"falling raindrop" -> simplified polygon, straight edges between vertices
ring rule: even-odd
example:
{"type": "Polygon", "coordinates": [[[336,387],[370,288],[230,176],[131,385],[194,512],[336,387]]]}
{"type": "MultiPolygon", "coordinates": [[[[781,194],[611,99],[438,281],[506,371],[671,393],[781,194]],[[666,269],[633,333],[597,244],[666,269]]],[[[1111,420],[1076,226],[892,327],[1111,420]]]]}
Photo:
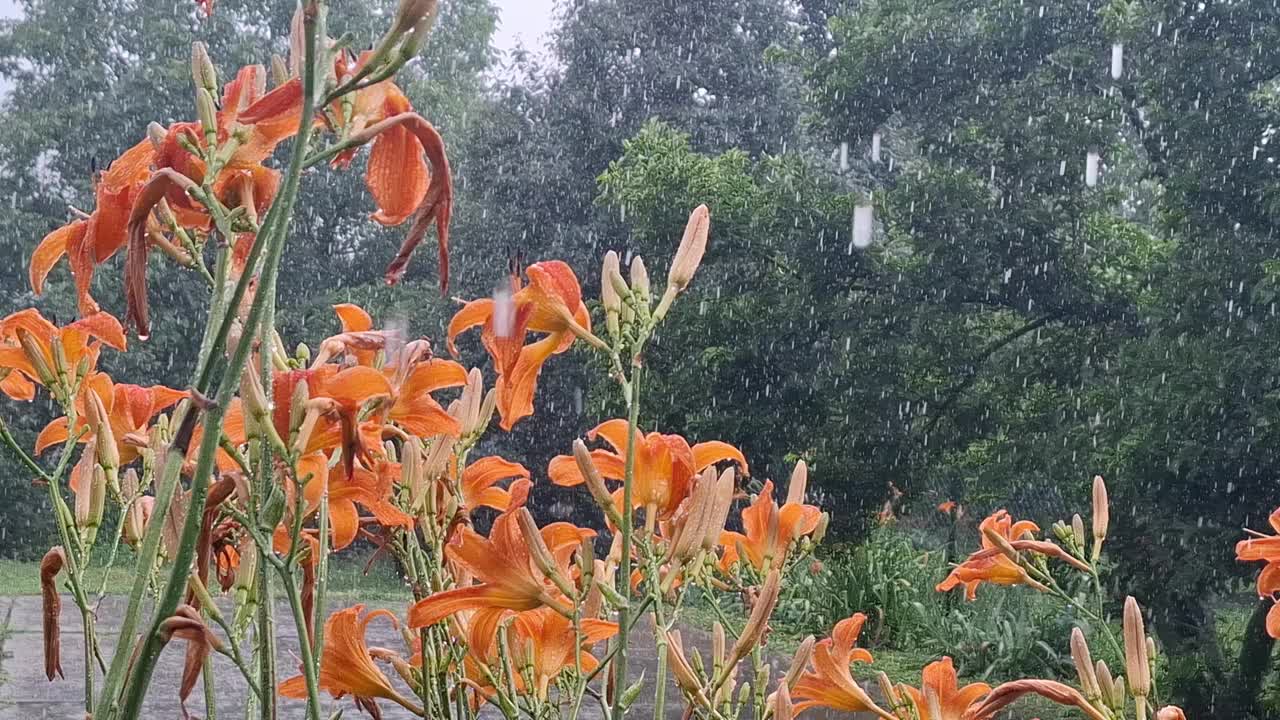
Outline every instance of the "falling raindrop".
{"type": "Polygon", "coordinates": [[[878,131],[873,133],[871,141],[871,161],[874,163],[881,163],[881,133],[878,131]]]}
{"type": "Polygon", "coordinates": [[[494,306],[492,319],[495,335],[500,338],[510,338],[514,332],[514,325],[515,315],[512,294],[508,288],[503,287],[496,290],[493,295],[494,306]]]}
{"type": "Polygon", "coordinates": [[[1098,181],[1100,158],[1100,153],[1096,150],[1090,150],[1087,155],[1085,180],[1088,187],[1095,187],[1098,181]]]}
{"type": "Polygon", "coordinates": [[[847,171],[849,167],[848,156],[849,143],[846,141],[840,143],[840,150],[839,163],[841,172],[847,171]]]}
{"type": "Polygon", "coordinates": [[[860,249],[864,249],[870,246],[872,242],[873,224],[873,208],[870,203],[855,205],[853,216],[852,227],[853,246],[860,249]]]}
{"type": "Polygon", "coordinates": [[[1116,80],[1120,79],[1123,73],[1123,56],[1124,52],[1123,43],[1117,42],[1112,45],[1111,52],[1111,60],[1110,71],[1112,79],[1116,80]]]}

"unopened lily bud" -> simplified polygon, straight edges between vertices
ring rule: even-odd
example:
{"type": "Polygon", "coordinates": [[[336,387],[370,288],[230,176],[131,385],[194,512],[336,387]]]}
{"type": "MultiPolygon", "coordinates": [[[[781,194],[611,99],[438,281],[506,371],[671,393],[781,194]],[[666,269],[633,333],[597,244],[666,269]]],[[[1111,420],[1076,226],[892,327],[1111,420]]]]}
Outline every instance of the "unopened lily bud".
{"type": "Polygon", "coordinates": [[[640,307],[648,307],[651,298],[649,277],[643,259],[639,256],[634,256],[630,265],[630,287],[640,307]]]}
{"type": "Polygon", "coordinates": [[[1182,710],[1175,706],[1165,706],[1158,711],[1155,716],[1155,720],[1186,720],[1186,716],[1182,710]]]}
{"type": "Polygon", "coordinates": [[[723,665],[726,657],[727,641],[725,631],[721,623],[717,621],[713,623],[712,646],[712,656],[714,668],[718,671],[723,665]]]}
{"type": "Polygon", "coordinates": [[[573,445],[573,453],[580,472],[590,493],[597,504],[605,513],[609,520],[615,527],[621,525],[622,517],[614,504],[613,499],[606,486],[585,444],[581,439],[576,439],[573,445]]]}
{"type": "Polygon", "coordinates": [[[277,54],[273,54],[271,58],[271,70],[272,82],[275,87],[287,83],[290,79],[290,73],[288,65],[284,58],[277,54]]]}
{"type": "Polygon", "coordinates": [[[1102,698],[1109,706],[1115,693],[1115,683],[1108,667],[1104,661],[1098,660],[1095,665],[1095,675],[1102,698]]]}
{"type": "Polygon", "coordinates": [[[1092,561],[1096,563],[1100,556],[1102,547],[1109,528],[1109,505],[1107,489],[1102,475],[1094,475],[1092,491],[1092,532],[1094,543],[1092,550],[1092,561]]]}
{"type": "Polygon", "coordinates": [[[118,477],[117,473],[120,465],[120,455],[115,435],[110,423],[109,417],[102,400],[96,391],[87,392],[86,407],[88,416],[87,420],[93,425],[95,441],[96,456],[99,464],[104,470],[108,479],[113,487],[118,487],[118,477]]]}
{"type": "MultiPolygon", "coordinates": [[[[52,386],[56,381],[56,377],[48,362],[46,354],[39,340],[32,334],[24,328],[19,328],[17,331],[19,342],[27,359],[35,371],[41,383],[47,387],[52,386]]],[[[56,346],[60,344],[55,341],[52,345],[56,346]]]]}
{"type": "Polygon", "coordinates": [[[307,404],[310,398],[308,381],[302,380],[295,385],[290,401],[290,419],[289,432],[292,437],[296,433],[306,418],[307,404]]]}
{"type": "MultiPolygon", "coordinates": [[[[1086,538],[1083,520],[1078,513],[1073,515],[1071,524],[1072,536],[1077,547],[1084,548],[1086,538]]],[[[1083,549],[1079,552],[1083,553],[1083,549]]]]}
{"type": "Polygon", "coordinates": [[[884,671],[878,671],[876,677],[877,683],[883,696],[888,702],[891,707],[896,707],[902,704],[900,693],[897,687],[894,686],[891,680],[884,671]]]}
{"type": "Polygon", "coordinates": [[[437,0],[400,0],[389,34],[396,35],[412,31],[418,24],[436,13],[438,4],[437,0]]]}
{"type": "Polygon", "coordinates": [[[746,624],[726,662],[726,667],[732,667],[761,642],[768,628],[768,621],[778,601],[781,581],[781,573],[777,567],[770,571],[763,585],[746,624]]]}
{"type": "Polygon", "coordinates": [[[792,720],[795,716],[795,710],[791,699],[789,690],[786,684],[780,684],[772,696],[773,720],[792,720]]]}
{"type": "Polygon", "coordinates": [[[212,95],[207,89],[202,87],[196,89],[196,104],[197,116],[206,135],[217,131],[217,116],[216,105],[212,95]]]}
{"type": "Polygon", "coordinates": [[[167,130],[157,122],[151,121],[146,128],[147,137],[155,151],[160,151],[166,140],[167,136],[167,130]]]}
{"type": "MultiPolygon", "coordinates": [[[[604,276],[603,283],[611,287],[613,291],[620,299],[625,296],[630,296],[632,292],[632,288],[623,277],[620,271],[620,262],[618,266],[611,266],[608,262],[608,256],[607,254],[603,270],[604,276]]],[[[624,307],[627,303],[623,303],[624,307]]]]}
{"type": "Polygon", "coordinates": [[[823,512],[820,516],[819,522],[814,531],[810,536],[811,541],[815,544],[820,544],[824,538],[829,526],[830,516],[829,512],[823,512]]]}
{"type": "Polygon", "coordinates": [[[558,565],[546,544],[543,537],[527,507],[520,507],[516,512],[516,518],[522,535],[535,565],[562,592],[569,597],[576,597],[576,591],[572,585],[563,575],[558,565]]]}
{"type": "Polygon", "coordinates": [[[1081,689],[1086,697],[1091,701],[1095,701],[1101,697],[1101,693],[1087,642],[1082,631],[1077,627],[1071,631],[1070,645],[1072,658],[1079,677],[1081,689]]]}
{"type": "Polygon", "coordinates": [[[192,52],[191,69],[193,81],[196,88],[202,88],[211,93],[216,92],[218,87],[217,73],[209,55],[207,46],[202,42],[197,41],[192,43],[192,52]]]}
{"type": "MultiPolygon", "coordinates": [[[[1113,692],[1110,704],[1115,708],[1124,708],[1126,703],[1126,680],[1124,676],[1118,676],[1114,679],[1113,686],[1113,692]]],[[[1145,720],[1145,704],[1142,704],[1143,710],[1139,711],[1141,713],[1138,717],[1145,720]]]]}
{"type": "Polygon", "coordinates": [[[601,279],[601,302],[606,314],[606,325],[611,337],[617,338],[619,333],[619,316],[622,309],[622,301],[617,284],[622,280],[620,272],[620,263],[618,255],[615,251],[610,250],[604,256],[601,279]],[[616,276],[617,280],[612,279],[616,276]]]}
{"type": "Polygon", "coordinates": [[[990,527],[983,527],[982,530],[985,538],[989,541],[1004,555],[1009,559],[1016,563],[1020,561],[1020,556],[1018,552],[1004,535],[990,527]]]}
{"type": "Polygon", "coordinates": [[[491,388],[484,396],[477,417],[476,423],[473,432],[478,432],[488,427],[496,410],[498,397],[496,388],[491,388]]]}
{"type": "Polygon", "coordinates": [[[240,562],[237,568],[233,585],[233,590],[236,596],[237,604],[241,604],[253,597],[257,573],[258,553],[256,548],[249,541],[241,544],[240,553],[240,562]]]}
{"type": "Polygon", "coordinates": [[[700,205],[691,213],[680,244],[672,262],[668,277],[668,286],[680,291],[684,290],[691,281],[701,262],[706,249],[709,227],[709,211],[706,205],[700,205]]]}
{"type": "Polygon", "coordinates": [[[789,482],[788,493],[786,500],[786,504],[803,504],[804,502],[808,476],[807,463],[803,460],[798,460],[794,469],[789,482]]]}
{"type": "MultiPolygon", "coordinates": [[[[1147,653],[1147,639],[1141,610],[1137,602],[1131,595],[1125,599],[1123,618],[1123,629],[1126,671],[1129,679],[1130,692],[1135,698],[1139,705],[1145,705],[1145,699],[1150,693],[1151,686],[1150,677],[1150,664],[1147,653]]],[[[1140,717],[1146,714],[1140,711],[1140,717]]]]}
{"type": "MultiPolygon", "coordinates": [[[[435,7],[431,11],[420,18],[412,27],[399,48],[400,57],[407,62],[417,56],[425,45],[435,23],[436,16],[435,7]]],[[[434,6],[434,0],[431,1],[434,6]]]]}
{"type": "Polygon", "coordinates": [[[712,499],[712,505],[709,510],[702,540],[702,549],[710,551],[716,547],[724,530],[732,506],[735,483],[735,472],[732,466],[722,472],[716,482],[712,499]]]}
{"type": "Polygon", "coordinates": [[[667,660],[675,680],[682,691],[691,694],[701,693],[701,683],[683,648],[681,635],[679,631],[674,631],[666,631],[666,646],[667,660]]]}
{"type": "MultiPolygon", "coordinates": [[[[91,473],[91,479],[87,494],[87,504],[85,516],[80,524],[83,539],[86,546],[92,545],[103,518],[108,480],[105,472],[101,466],[95,466],[91,473]]],[[[77,506],[79,506],[79,498],[77,498],[77,506]]]]}
{"type": "Polygon", "coordinates": [[[794,654],[790,665],[782,683],[793,687],[807,667],[816,643],[814,635],[809,635],[801,643],[794,654]]]}

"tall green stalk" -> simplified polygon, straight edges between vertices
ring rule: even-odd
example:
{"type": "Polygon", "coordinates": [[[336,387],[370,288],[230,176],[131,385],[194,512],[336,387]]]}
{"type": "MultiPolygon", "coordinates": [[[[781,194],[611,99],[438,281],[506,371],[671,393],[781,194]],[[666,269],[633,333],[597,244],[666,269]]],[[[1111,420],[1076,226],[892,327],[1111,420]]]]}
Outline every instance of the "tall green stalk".
{"type": "Polygon", "coordinates": [[[629,606],[633,523],[633,491],[636,448],[635,440],[638,423],[641,368],[638,362],[633,362],[628,395],[628,438],[624,471],[622,520],[618,531],[622,537],[617,582],[617,593],[628,600],[628,604],[619,609],[619,630],[617,636],[617,651],[614,661],[614,696],[611,711],[613,720],[624,720],[625,712],[621,699],[627,688],[628,645],[630,630],[630,610],[629,606]]]}
{"type": "MultiPolygon", "coordinates": [[[[187,514],[173,562],[169,580],[156,606],[151,629],[144,639],[125,687],[125,698],[121,708],[122,718],[139,718],[141,705],[160,651],[159,624],[172,615],[185,588],[222,430],[222,419],[228,405],[238,389],[240,375],[244,372],[253,343],[249,340],[258,332],[275,293],[275,284],[290,217],[297,194],[315,108],[315,62],[317,18],[323,12],[319,2],[313,1],[304,12],[305,59],[302,80],[304,95],[299,130],[294,140],[290,162],[283,186],[263,224],[268,233],[259,290],[245,323],[244,341],[237,345],[230,361],[224,368],[216,396],[205,414],[203,435],[191,488],[187,514]]],[[[222,325],[226,325],[237,304],[231,301],[227,306],[222,325]]],[[[215,353],[223,349],[215,339],[211,349],[215,353]]],[[[117,652],[117,659],[127,653],[117,652]]],[[[213,367],[210,362],[203,370],[213,367]]]]}

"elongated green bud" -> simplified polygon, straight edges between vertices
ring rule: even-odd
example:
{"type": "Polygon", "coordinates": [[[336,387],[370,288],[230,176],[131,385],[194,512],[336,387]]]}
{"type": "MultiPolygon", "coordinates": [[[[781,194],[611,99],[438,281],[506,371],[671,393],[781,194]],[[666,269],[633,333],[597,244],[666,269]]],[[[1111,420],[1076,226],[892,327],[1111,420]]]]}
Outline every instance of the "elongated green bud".
{"type": "Polygon", "coordinates": [[[197,116],[206,135],[216,133],[217,129],[217,115],[216,106],[212,94],[206,89],[202,87],[196,89],[196,104],[197,116]]]}
{"type": "Polygon", "coordinates": [[[197,41],[192,43],[192,52],[191,69],[193,81],[196,88],[203,88],[211,94],[217,92],[218,82],[216,70],[209,55],[207,46],[202,42],[197,41]]]}

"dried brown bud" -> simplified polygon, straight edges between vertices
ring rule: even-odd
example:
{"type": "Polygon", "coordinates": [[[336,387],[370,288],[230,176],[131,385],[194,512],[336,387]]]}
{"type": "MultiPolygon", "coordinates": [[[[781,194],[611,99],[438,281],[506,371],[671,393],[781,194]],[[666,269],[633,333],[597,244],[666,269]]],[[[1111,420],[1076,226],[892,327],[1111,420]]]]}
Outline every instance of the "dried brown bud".
{"type": "Polygon", "coordinates": [[[64,677],[60,662],[60,618],[61,602],[55,583],[56,577],[66,563],[66,556],[62,546],[55,546],[46,553],[40,564],[40,577],[42,600],[42,624],[46,678],[51,682],[55,676],[64,677]]]}

